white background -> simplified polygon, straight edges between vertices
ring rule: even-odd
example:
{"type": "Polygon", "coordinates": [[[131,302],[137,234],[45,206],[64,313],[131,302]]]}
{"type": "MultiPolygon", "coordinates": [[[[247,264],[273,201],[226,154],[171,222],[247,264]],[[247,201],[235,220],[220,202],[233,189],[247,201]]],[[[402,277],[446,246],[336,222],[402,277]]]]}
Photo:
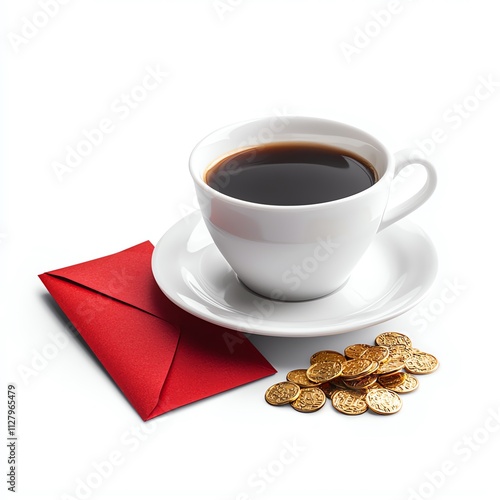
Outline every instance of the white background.
{"type": "MultiPolygon", "coordinates": [[[[4,142],[1,186],[2,338],[2,399],[9,381],[18,385],[18,499],[121,498],[237,499],[315,498],[319,499],[496,498],[500,447],[498,386],[498,257],[500,72],[498,14],[495,1],[297,1],[285,0],[113,1],[75,0],[59,6],[45,25],[30,31],[24,18],[44,24],[39,1],[3,1],[2,29],[4,142]],[[428,297],[415,309],[387,323],[344,335],[306,339],[251,337],[252,341],[278,370],[277,375],[165,414],[145,425],[56,311],[37,274],[113,253],[148,239],[155,243],[169,227],[194,207],[194,191],[187,170],[188,155],[197,141],[212,130],[231,122],[278,113],[327,117],[359,126],[376,135],[394,151],[421,143],[437,129],[441,143],[427,150],[439,173],[439,187],[430,201],[409,217],[431,236],[440,254],[440,274],[428,297]],[[353,342],[372,342],[375,335],[388,329],[410,333],[416,346],[435,354],[442,361],[438,372],[421,378],[420,390],[405,396],[401,413],[385,418],[370,414],[346,418],[328,406],[310,416],[265,404],[265,389],[293,368],[306,365],[310,354],[323,348],[339,350],[353,342]],[[78,166],[58,177],[53,166],[93,128],[108,117],[115,126],[78,166]],[[133,109],[118,111],[115,103],[142,81],[149,66],[170,74],[133,109]],[[57,331],[67,340],[53,359],[35,362],[57,331]],[[111,457],[122,457],[107,478],[96,479],[94,464],[111,457]],[[494,82],[489,92],[479,89],[482,101],[472,97],[482,79],[494,82]],[[76,486],[91,477],[101,485],[88,491],[76,486]],[[34,364],[39,368],[27,378],[19,371],[34,364]],[[359,45],[349,58],[343,44],[359,45]],[[459,119],[457,106],[466,105],[466,113],[459,119]],[[296,456],[282,451],[296,445],[296,456]]],[[[7,448],[2,446],[0,471],[6,471],[7,448]]],[[[0,435],[6,435],[4,402],[0,435]]],[[[8,489],[2,472],[1,494],[8,489]]]]}

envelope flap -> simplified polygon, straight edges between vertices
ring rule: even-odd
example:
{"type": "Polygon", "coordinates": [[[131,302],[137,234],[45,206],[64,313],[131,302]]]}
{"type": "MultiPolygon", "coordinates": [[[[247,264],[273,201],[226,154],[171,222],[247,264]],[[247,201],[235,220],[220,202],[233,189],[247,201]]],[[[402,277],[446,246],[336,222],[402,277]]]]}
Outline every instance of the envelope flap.
{"type": "Polygon", "coordinates": [[[276,371],[242,333],[230,331],[205,322],[186,313],[165,297],[155,281],[151,269],[152,243],[145,242],[116,254],[42,274],[39,277],[60,307],[142,418],[147,420],[178,407],[272,374],[276,371]]]}
{"type": "Polygon", "coordinates": [[[151,255],[154,247],[151,242],[147,241],[117,253],[82,263],[63,268],[47,273],[51,276],[63,278],[147,312],[164,320],[175,323],[179,315],[177,307],[170,302],[156,285],[151,269],[151,255]]]}

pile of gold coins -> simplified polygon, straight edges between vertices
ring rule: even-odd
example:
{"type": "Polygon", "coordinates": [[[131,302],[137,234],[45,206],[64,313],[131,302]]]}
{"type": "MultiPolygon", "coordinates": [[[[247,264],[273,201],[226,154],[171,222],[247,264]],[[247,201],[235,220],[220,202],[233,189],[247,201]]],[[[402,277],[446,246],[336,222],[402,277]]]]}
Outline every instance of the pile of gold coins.
{"type": "Polygon", "coordinates": [[[378,414],[387,415],[397,413],[403,405],[399,394],[411,392],[418,388],[419,383],[415,375],[427,374],[436,370],[439,363],[434,356],[413,347],[410,337],[396,332],[386,332],[377,336],[373,346],[366,344],[356,344],[345,347],[344,354],[334,351],[324,350],[311,355],[309,368],[293,370],[287,374],[287,381],[275,384],[266,391],[265,398],[268,403],[274,406],[289,404],[297,411],[307,413],[316,411],[324,406],[327,398],[331,399],[333,407],[340,412],[349,415],[360,415],[369,409],[378,414]]]}

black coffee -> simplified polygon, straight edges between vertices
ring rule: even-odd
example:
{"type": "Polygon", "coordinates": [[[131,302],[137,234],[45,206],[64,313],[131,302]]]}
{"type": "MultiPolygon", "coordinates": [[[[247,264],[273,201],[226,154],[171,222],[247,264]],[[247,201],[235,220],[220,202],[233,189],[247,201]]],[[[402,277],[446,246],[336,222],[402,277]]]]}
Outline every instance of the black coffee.
{"type": "Polygon", "coordinates": [[[212,166],[205,174],[205,182],[214,189],[230,197],[262,204],[279,205],[303,205],[314,204],[336,200],[361,192],[374,184],[377,178],[374,168],[365,160],[351,153],[331,146],[319,144],[291,142],[262,145],[231,154],[212,166]]]}

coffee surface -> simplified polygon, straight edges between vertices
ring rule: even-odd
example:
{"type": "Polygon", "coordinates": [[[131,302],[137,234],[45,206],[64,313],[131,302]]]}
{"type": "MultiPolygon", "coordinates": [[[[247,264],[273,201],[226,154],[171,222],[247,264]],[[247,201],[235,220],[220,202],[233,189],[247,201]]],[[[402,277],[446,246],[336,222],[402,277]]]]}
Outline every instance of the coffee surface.
{"type": "Polygon", "coordinates": [[[287,206],[316,204],[341,199],[363,191],[373,185],[377,181],[375,170],[367,161],[346,151],[324,144],[290,142],[261,145],[230,154],[209,168],[205,174],[205,182],[214,189],[233,198],[262,204],[287,206]]]}

